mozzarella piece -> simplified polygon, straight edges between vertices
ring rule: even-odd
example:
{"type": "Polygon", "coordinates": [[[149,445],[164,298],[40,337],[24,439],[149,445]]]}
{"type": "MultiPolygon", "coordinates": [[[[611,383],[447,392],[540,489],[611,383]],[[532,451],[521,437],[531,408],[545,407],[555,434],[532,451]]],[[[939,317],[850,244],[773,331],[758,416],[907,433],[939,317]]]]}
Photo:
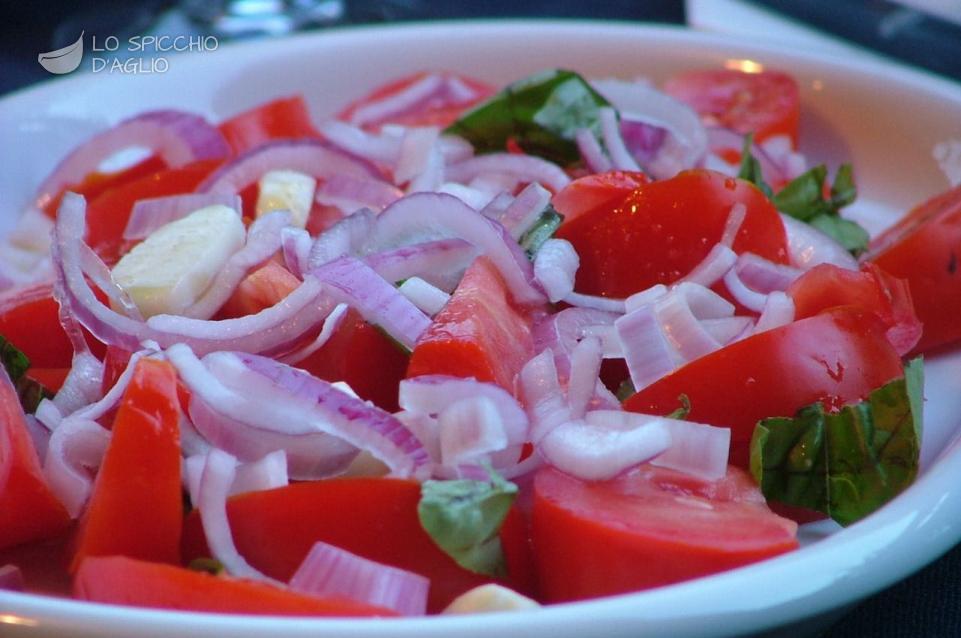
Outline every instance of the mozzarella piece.
{"type": "Polygon", "coordinates": [[[160,227],[120,259],[112,271],[115,282],[126,292],[145,318],[159,314],[180,314],[202,295],[231,256],[244,246],[246,232],[242,220],[236,211],[224,205],[213,205],[198,210],[185,217],[160,227]]]}
{"type": "Polygon", "coordinates": [[[487,584],[472,589],[459,596],[443,610],[442,614],[462,614],[520,610],[536,608],[540,606],[537,602],[510,589],[496,584],[487,584]]]}
{"type": "Polygon", "coordinates": [[[259,181],[259,194],[256,206],[256,213],[258,217],[268,212],[279,210],[287,210],[291,216],[291,225],[304,228],[306,224],[314,199],[317,181],[313,178],[300,172],[285,170],[273,170],[264,174],[259,181]]]}

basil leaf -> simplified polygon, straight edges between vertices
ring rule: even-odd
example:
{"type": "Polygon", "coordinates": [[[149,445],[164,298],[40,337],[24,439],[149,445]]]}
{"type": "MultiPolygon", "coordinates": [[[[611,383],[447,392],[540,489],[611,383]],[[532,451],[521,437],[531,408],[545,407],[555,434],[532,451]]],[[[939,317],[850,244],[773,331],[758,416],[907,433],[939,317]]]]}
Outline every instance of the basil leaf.
{"type": "Polygon", "coordinates": [[[826,214],[821,214],[808,221],[809,225],[832,237],[847,250],[856,256],[867,250],[870,238],[868,232],[857,223],[840,217],[826,214]]]}
{"type": "Polygon", "coordinates": [[[533,259],[537,252],[546,241],[552,237],[563,221],[564,217],[553,208],[549,203],[537,220],[520,236],[519,243],[524,250],[529,259],[533,259]]]}
{"type": "Polygon", "coordinates": [[[5,338],[0,335],[0,361],[6,370],[11,379],[14,383],[18,382],[26,373],[30,366],[30,362],[26,355],[5,338]]]}
{"type": "Polygon", "coordinates": [[[478,153],[502,152],[511,139],[528,154],[535,155],[563,165],[574,163],[581,158],[574,139],[578,129],[587,128],[599,134],[598,110],[611,105],[578,74],[564,70],[549,70],[515,82],[462,116],[444,131],[461,136],[470,142],[478,153]]]}
{"type": "Polygon", "coordinates": [[[218,576],[225,573],[226,569],[220,561],[214,558],[208,557],[199,557],[194,559],[188,564],[187,568],[193,571],[204,572],[216,576],[218,576]]]}
{"type": "Polygon", "coordinates": [[[803,408],[792,418],[769,418],[759,422],[752,436],[750,470],[767,498],[823,512],[841,524],[847,525],[861,519],[888,502],[914,481],[918,470],[922,421],[923,363],[916,358],[905,367],[904,376],[873,391],[865,401],[844,407],[837,413],[827,413],[820,402],[803,408]]]}
{"type": "Polygon", "coordinates": [[[737,177],[755,184],[768,198],[772,198],[772,191],[770,187],[763,179],[761,164],[757,158],[753,156],[751,150],[753,146],[753,133],[750,133],[745,136],[741,156],[741,162],[739,172],[737,177]]]}
{"type": "Polygon", "coordinates": [[[685,393],[681,393],[678,397],[678,401],[682,405],[667,415],[666,418],[681,420],[685,420],[691,411],[691,403],[689,398],[685,393]]]}
{"type": "Polygon", "coordinates": [[[637,392],[631,379],[626,377],[619,385],[615,393],[616,398],[621,402],[625,401],[637,392]]]}
{"type": "Polygon", "coordinates": [[[52,398],[52,394],[40,383],[26,376],[30,363],[29,358],[4,337],[0,336],[0,360],[16,390],[22,407],[26,413],[31,414],[35,412],[40,401],[45,398],[52,398]]]}
{"type": "Polygon", "coordinates": [[[851,164],[843,164],[838,169],[831,190],[831,204],[835,209],[839,209],[854,202],[857,194],[855,185],[853,179],[853,173],[851,164]]]}
{"type": "Polygon", "coordinates": [[[489,469],[491,481],[460,480],[428,481],[422,483],[418,514],[421,525],[437,545],[464,568],[477,573],[498,577],[506,575],[506,568],[499,537],[499,530],[517,494],[517,486],[505,480],[489,469]]]}

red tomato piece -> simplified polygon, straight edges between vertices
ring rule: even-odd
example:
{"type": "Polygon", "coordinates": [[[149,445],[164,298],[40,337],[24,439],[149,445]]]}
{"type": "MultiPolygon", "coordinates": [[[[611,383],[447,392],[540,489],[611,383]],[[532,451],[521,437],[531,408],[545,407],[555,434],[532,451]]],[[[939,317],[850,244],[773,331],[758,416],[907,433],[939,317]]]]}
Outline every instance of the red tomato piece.
{"type": "Polygon", "coordinates": [[[165,169],[116,187],[89,201],[87,211],[87,243],[109,264],[115,262],[121,254],[124,244],[122,236],[128,222],[133,206],[137,200],[190,193],[212,172],[221,164],[223,160],[202,160],[174,169],[165,169]]]}
{"type": "Polygon", "coordinates": [[[961,340],[961,323],[957,319],[961,311],[961,273],[958,262],[961,248],[961,185],[922,203],[910,211],[896,224],[877,237],[871,244],[868,259],[892,275],[907,280],[916,313],[923,326],[923,332],[914,352],[922,352],[961,340]]]}
{"type": "Polygon", "coordinates": [[[649,183],[650,179],[643,172],[627,171],[611,171],[604,173],[592,174],[575,180],[554,196],[551,202],[554,207],[564,218],[564,223],[568,223],[589,212],[601,207],[613,207],[618,205],[637,188],[649,183]]]}
{"type": "Polygon", "coordinates": [[[659,283],[670,283],[689,273],[720,240],[732,207],[736,203],[743,203],[748,211],[732,246],[736,252],[753,252],[777,263],[787,263],[786,236],[783,225],[773,205],[753,184],[709,170],[684,171],[673,178],[640,186],[619,203],[596,208],[563,225],[556,235],[572,243],[581,258],[576,281],[578,292],[616,297],[624,297],[659,283]]]}
{"type": "Polygon", "coordinates": [[[793,416],[799,408],[821,401],[829,411],[863,399],[873,390],[903,374],[901,359],[886,338],[884,325],[874,314],[859,308],[842,307],[750,337],[689,363],[627,399],[623,405],[627,410],[650,414],[668,414],[679,406],[679,395],[686,394],[692,404],[689,418],[693,421],[732,428],[730,463],[747,468],[750,442],[757,420],[776,416],[793,416]]]}
{"type": "Polygon", "coordinates": [[[166,164],[160,157],[152,156],[128,168],[112,173],[105,173],[95,172],[85,177],[80,184],[71,185],[63,189],[57,196],[42,204],[40,209],[51,218],[55,218],[64,192],[71,191],[84,196],[88,202],[94,199],[103,193],[117,187],[136,180],[166,168],[166,164]]]}
{"type": "Polygon", "coordinates": [[[45,388],[51,392],[56,393],[61,387],[70,371],[70,368],[40,368],[31,366],[28,371],[26,376],[39,383],[45,388]]]}
{"type": "Polygon", "coordinates": [[[873,263],[866,262],[859,271],[852,271],[828,264],[819,265],[806,272],[791,285],[787,292],[795,303],[795,319],[806,318],[828,309],[846,305],[860,307],[877,315],[887,327],[886,334],[889,341],[899,354],[904,355],[916,345],[922,334],[922,325],[915,314],[907,281],[889,275],[873,263]]]}
{"type": "Polygon", "coordinates": [[[278,303],[299,286],[301,282],[286,268],[278,262],[271,260],[247,275],[218,313],[218,317],[223,318],[239,317],[251,314],[255,314],[278,303]]]}
{"type": "Polygon", "coordinates": [[[552,468],[544,468],[537,473],[534,484],[533,539],[542,598],[547,602],[578,600],[657,587],[746,565],[797,548],[796,524],[772,513],[748,473],[731,466],[723,479],[711,483],[675,471],[644,465],[605,483],[581,481],[552,468]]]}
{"type": "MultiPolygon", "coordinates": [[[[385,123],[394,123],[407,126],[431,126],[446,127],[453,123],[463,112],[494,94],[496,90],[489,84],[468,77],[447,73],[442,75],[455,78],[474,91],[474,97],[466,100],[453,98],[448,96],[438,97],[423,101],[407,111],[364,124],[365,128],[378,128],[385,123]]],[[[357,110],[371,103],[379,102],[397,94],[429,75],[429,72],[421,72],[392,82],[382,86],[362,98],[351,103],[338,114],[337,118],[349,122],[357,110]]]]}
{"type": "Polygon", "coordinates": [[[757,143],[776,135],[788,135],[797,148],[800,110],[799,90],[794,78],[783,72],[768,70],[757,72],[746,72],[728,69],[716,69],[689,72],[673,77],[665,84],[664,89],[668,94],[685,103],[695,110],[709,125],[727,128],[741,134],[754,133],[757,143]]]}
{"type": "MultiPolygon", "coordinates": [[[[372,560],[418,573],[430,579],[428,611],[439,612],[457,596],[474,587],[491,581],[486,577],[465,570],[438,547],[420,525],[417,510],[421,486],[415,481],[377,478],[354,478],[297,483],[286,487],[236,496],[228,500],[228,514],[234,539],[240,553],[248,562],[268,575],[286,581],[292,575],[316,541],[321,540],[372,560]]],[[[197,511],[187,517],[184,531],[183,554],[186,561],[209,555],[197,511]]],[[[501,534],[520,533],[521,526],[505,527],[501,534]]],[[[517,546],[516,540],[506,540],[505,545],[517,546]]]]}
{"type": "Polygon", "coordinates": [[[159,562],[178,563],[180,556],[180,538],[183,519],[179,435],[179,409],[176,372],[169,362],[143,359],[138,362],[115,419],[107,452],[97,475],[89,504],[80,522],[71,569],[75,570],[87,556],[120,555],[159,562]]]}
{"type": "Polygon", "coordinates": [[[72,346],[59,321],[59,306],[53,296],[51,283],[42,283],[23,288],[17,288],[4,292],[0,297],[0,334],[25,354],[33,365],[42,368],[67,368],[71,366],[73,351],[72,346]]]}
{"type": "Polygon", "coordinates": [[[101,391],[105,394],[114,386],[123,372],[127,367],[132,355],[131,351],[115,346],[108,346],[103,360],[104,366],[104,371],[101,386],[101,391]]]}
{"type": "Polygon", "coordinates": [[[39,458],[31,440],[17,393],[6,372],[0,367],[0,549],[27,542],[52,538],[64,532],[70,523],[70,518],[60,502],[50,490],[44,478],[39,458]]]}
{"type": "Polygon", "coordinates": [[[513,307],[504,280],[487,257],[479,257],[469,267],[448,303],[435,317],[434,321],[415,346],[407,372],[408,377],[430,374],[444,374],[496,383],[512,393],[515,375],[533,354],[533,341],[531,335],[531,315],[513,307]]]}
{"type": "Polygon", "coordinates": [[[313,124],[308,107],[302,96],[297,95],[271,101],[236,115],[220,124],[219,128],[236,155],[272,140],[285,139],[318,138],[319,134],[313,124]]]}
{"type": "Polygon", "coordinates": [[[80,565],[74,580],[74,595],[77,599],[103,603],[176,610],[224,613],[301,616],[397,616],[395,611],[338,598],[309,596],[264,583],[217,576],[176,566],[153,563],[120,556],[86,558],[80,565]]]}

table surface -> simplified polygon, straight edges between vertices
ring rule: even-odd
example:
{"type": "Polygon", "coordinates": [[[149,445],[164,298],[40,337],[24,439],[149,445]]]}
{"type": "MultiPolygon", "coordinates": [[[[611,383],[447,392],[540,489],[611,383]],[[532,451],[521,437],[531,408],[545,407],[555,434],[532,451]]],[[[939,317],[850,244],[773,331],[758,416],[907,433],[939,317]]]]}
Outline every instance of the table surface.
{"type": "MultiPolygon", "coordinates": [[[[119,10],[116,3],[99,0],[45,2],[42,19],[38,17],[35,4],[0,0],[6,18],[0,26],[0,36],[7,46],[0,53],[0,94],[50,78],[36,62],[36,52],[63,46],[74,40],[81,24],[94,33],[94,24],[104,32],[115,32],[118,25],[133,33],[147,31],[174,4],[169,0],[142,0],[126,3],[119,10]]],[[[961,548],[960,544],[934,563],[856,606],[822,634],[824,638],[870,636],[879,638],[952,637],[961,635],[961,548]]],[[[365,23],[414,19],[493,17],[580,17],[685,24],[685,8],[680,0],[607,0],[592,7],[580,2],[548,0],[493,0],[483,3],[462,1],[441,3],[428,0],[369,0],[365,2],[347,2],[342,22],[365,23]]],[[[823,4],[820,0],[805,0],[790,3],[760,0],[755,3],[776,10],[783,9],[797,18],[805,19],[805,9],[816,14],[823,4]]],[[[699,12],[716,0],[689,1],[690,13],[699,12]]],[[[954,80],[961,81],[961,73],[955,75],[953,70],[933,69],[954,80]]],[[[852,36],[841,26],[834,33],[851,40],[852,36]]],[[[961,61],[961,39],[957,39],[955,60],[961,61]]],[[[901,57],[901,62],[922,64],[926,61],[901,57]]],[[[865,1],[862,5],[890,5],[884,2],[865,1]]],[[[872,46],[871,41],[861,41],[858,46],[872,46]]]]}

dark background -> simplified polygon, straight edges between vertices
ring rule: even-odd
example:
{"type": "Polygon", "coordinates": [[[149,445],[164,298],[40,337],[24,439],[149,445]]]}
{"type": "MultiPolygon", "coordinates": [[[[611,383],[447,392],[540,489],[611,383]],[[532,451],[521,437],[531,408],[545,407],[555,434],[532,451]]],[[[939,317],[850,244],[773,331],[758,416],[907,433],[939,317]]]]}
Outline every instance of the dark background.
{"type": "MultiPolygon", "coordinates": [[[[132,2],[109,2],[101,0],[39,2],[0,0],[0,94],[52,77],[37,64],[37,54],[74,42],[81,31],[125,35],[149,32],[159,16],[177,3],[167,0],[140,0],[132,2]]],[[[866,636],[883,638],[950,637],[961,636],[961,545],[934,564],[859,605],[823,634],[827,638],[866,636]]],[[[348,0],[344,15],[336,22],[349,24],[474,17],[551,17],[612,19],[683,24],[686,18],[681,0],[609,0],[602,2],[560,2],[544,0],[509,0],[442,2],[427,0],[383,0],[379,2],[348,0]]],[[[842,36],[961,81],[961,29],[925,18],[916,21],[913,30],[896,42],[879,40],[868,22],[879,12],[893,10],[891,3],[853,0],[813,1],[756,0],[762,4],[842,36]]],[[[9,161],[10,149],[0,149],[2,163],[9,161]]]]}

